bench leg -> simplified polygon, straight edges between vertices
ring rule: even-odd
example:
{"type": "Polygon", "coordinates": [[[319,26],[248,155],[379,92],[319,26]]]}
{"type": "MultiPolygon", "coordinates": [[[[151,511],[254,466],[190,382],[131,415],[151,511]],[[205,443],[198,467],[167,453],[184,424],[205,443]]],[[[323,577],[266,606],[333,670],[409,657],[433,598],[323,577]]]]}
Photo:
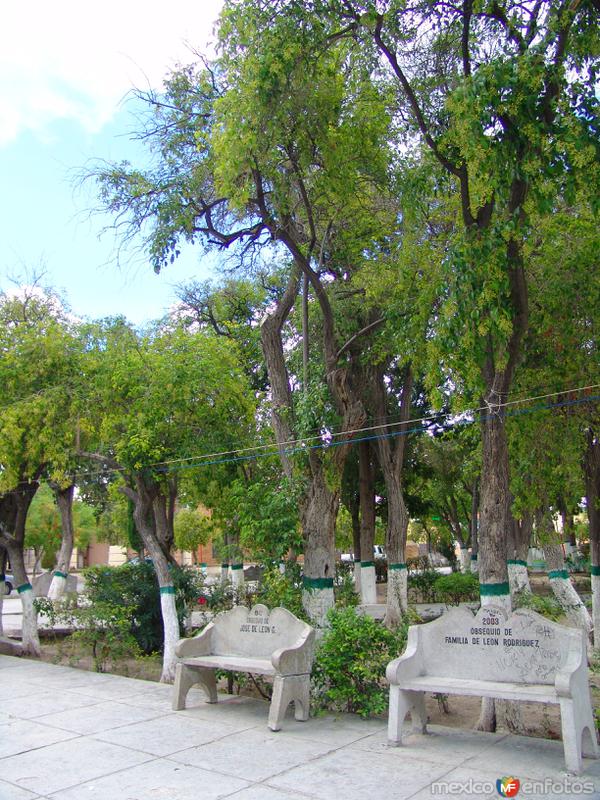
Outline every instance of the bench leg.
{"type": "Polygon", "coordinates": [[[185,703],[187,695],[192,686],[199,684],[206,693],[208,703],[217,703],[217,695],[215,673],[214,669],[200,668],[193,668],[179,662],[176,667],[173,698],[172,705],[173,710],[181,710],[185,708],[185,703]]]}
{"type": "Polygon", "coordinates": [[[590,704],[579,701],[575,698],[568,698],[560,697],[560,704],[562,735],[565,757],[566,770],[580,775],[583,767],[582,760],[583,755],[597,759],[599,754],[595,727],[590,704]]]}
{"type": "Polygon", "coordinates": [[[401,690],[397,685],[390,685],[390,691],[388,725],[388,744],[396,746],[402,744],[402,729],[406,715],[410,712],[413,732],[418,733],[426,733],[427,718],[424,697],[424,693],[401,690]]]}
{"type": "Polygon", "coordinates": [[[289,703],[293,701],[295,706],[295,719],[299,721],[307,721],[309,714],[310,690],[310,679],[309,675],[299,676],[281,676],[277,675],[274,679],[272,696],[267,727],[274,731],[280,730],[289,703]]]}

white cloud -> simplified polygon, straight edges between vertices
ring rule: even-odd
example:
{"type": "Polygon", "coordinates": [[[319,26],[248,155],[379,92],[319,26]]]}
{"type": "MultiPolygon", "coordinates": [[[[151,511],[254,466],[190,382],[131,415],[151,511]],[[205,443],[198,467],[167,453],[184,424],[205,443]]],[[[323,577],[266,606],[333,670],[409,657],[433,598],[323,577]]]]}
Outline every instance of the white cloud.
{"type": "Polygon", "coordinates": [[[0,33],[0,145],[9,142],[26,129],[43,136],[51,123],[59,119],[74,119],[91,132],[97,132],[112,117],[125,94],[133,87],[159,86],[170,67],[192,60],[187,44],[205,51],[222,3],[221,0],[119,0],[104,0],[103,4],[80,0],[26,0],[21,3],[7,3],[3,5],[0,33]]]}

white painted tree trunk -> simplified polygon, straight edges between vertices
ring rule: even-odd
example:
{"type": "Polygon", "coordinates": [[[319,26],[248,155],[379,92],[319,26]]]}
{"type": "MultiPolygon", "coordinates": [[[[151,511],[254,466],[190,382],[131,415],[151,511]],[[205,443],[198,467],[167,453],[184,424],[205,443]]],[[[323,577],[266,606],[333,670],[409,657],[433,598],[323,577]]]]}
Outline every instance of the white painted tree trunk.
{"type": "Polygon", "coordinates": [[[48,592],[48,598],[54,601],[59,600],[64,596],[67,583],[67,575],[54,571],[48,592]]]}
{"type": "Polygon", "coordinates": [[[34,595],[32,587],[28,584],[18,589],[21,600],[22,608],[22,644],[24,654],[31,655],[39,657],[41,654],[37,623],[37,616],[34,606],[34,595]]]}
{"type": "Polygon", "coordinates": [[[376,604],[377,600],[376,585],[376,572],[374,564],[371,562],[367,562],[367,565],[361,565],[360,570],[360,577],[359,581],[361,598],[361,603],[367,605],[376,604]]]}
{"type": "Polygon", "coordinates": [[[510,615],[512,608],[511,596],[509,591],[505,592],[506,593],[489,595],[482,592],[480,599],[482,609],[483,608],[494,607],[503,611],[506,615],[510,615]]]}
{"type": "Polygon", "coordinates": [[[312,622],[317,627],[326,627],[327,623],[326,617],[329,610],[334,607],[334,591],[332,586],[323,588],[319,587],[304,588],[302,594],[302,600],[303,606],[312,622]]]}
{"type": "Polygon", "coordinates": [[[0,583],[0,637],[4,636],[3,635],[3,605],[4,595],[6,590],[6,586],[3,580],[0,583]]]}
{"type": "Polygon", "coordinates": [[[592,625],[592,620],[588,611],[571,582],[565,569],[548,572],[548,575],[553,593],[571,622],[578,627],[583,629],[588,637],[591,635],[592,625]]]}
{"type": "Polygon", "coordinates": [[[462,573],[467,573],[471,571],[471,555],[467,547],[463,547],[461,544],[460,549],[460,568],[462,573]]]}
{"type": "Polygon", "coordinates": [[[175,652],[175,647],[180,638],[180,633],[175,600],[175,595],[172,590],[172,587],[163,587],[160,594],[161,610],[164,629],[164,646],[162,671],[160,681],[164,683],[173,683],[177,658],[175,652]],[[163,592],[163,588],[170,590],[163,592]]]}
{"type": "Polygon", "coordinates": [[[596,649],[600,649],[600,574],[592,574],[591,578],[592,598],[592,614],[594,637],[594,646],[596,649]]]}
{"type": "Polygon", "coordinates": [[[397,565],[393,564],[388,569],[388,586],[387,609],[385,621],[388,626],[392,625],[396,625],[399,620],[408,610],[408,573],[405,565],[397,565]]]}
{"type": "Polygon", "coordinates": [[[220,575],[221,584],[225,584],[228,581],[229,577],[229,568],[228,564],[222,564],[221,567],[221,577],[220,575]]]}
{"type": "Polygon", "coordinates": [[[361,566],[360,561],[354,561],[353,570],[354,568],[354,579],[355,589],[358,594],[361,594],[361,566]]]}
{"type": "Polygon", "coordinates": [[[244,575],[243,564],[233,564],[231,570],[232,580],[232,584],[237,594],[241,595],[244,591],[245,581],[244,575]]]}
{"type": "Polygon", "coordinates": [[[478,574],[479,570],[479,564],[477,555],[475,554],[476,555],[472,555],[470,564],[471,572],[475,574],[478,574]]]}
{"type": "Polygon", "coordinates": [[[528,574],[526,563],[515,559],[507,561],[511,598],[524,592],[531,593],[531,589],[528,574]]]}

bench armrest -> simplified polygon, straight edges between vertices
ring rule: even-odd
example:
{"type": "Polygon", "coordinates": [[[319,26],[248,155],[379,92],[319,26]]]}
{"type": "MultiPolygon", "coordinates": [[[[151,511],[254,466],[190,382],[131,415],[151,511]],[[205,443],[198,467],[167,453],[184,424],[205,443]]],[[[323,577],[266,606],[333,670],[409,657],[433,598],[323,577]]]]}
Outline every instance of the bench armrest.
{"type": "Polygon", "coordinates": [[[315,633],[314,629],[310,628],[296,640],[294,644],[288,647],[277,649],[271,656],[271,661],[277,674],[284,675],[299,675],[310,674],[314,657],[314,645],[315,633]]]}
{"type": "Polygon", "coordinates": [[[211,622],[196,636],[192,638],[180,639],[175,648],[175,653],[180,658],[193,657],[211,654],[211,641],[214,624],[211,622]]]}
{"type": "Polygon", "coordinates": [[[389,663],[386,669],[386,679],[391,685],[395,685],[399,684],[401,678],[410,678],[420,676],[423,672],[423,660],[418,626],[411,626],[409,629],[406,650],[402,655],[389,663]]]}
{"type": "Polygon", "coordinates": [[[570,651],[564,665],[555,675],[555,688],[556,692],[559,697],[573,697],[574,687],[582,680],[587,686],[587,657],[585,649],[585,644],[583,644],[582,649],[578,651],[574,649],[570,651]]]}

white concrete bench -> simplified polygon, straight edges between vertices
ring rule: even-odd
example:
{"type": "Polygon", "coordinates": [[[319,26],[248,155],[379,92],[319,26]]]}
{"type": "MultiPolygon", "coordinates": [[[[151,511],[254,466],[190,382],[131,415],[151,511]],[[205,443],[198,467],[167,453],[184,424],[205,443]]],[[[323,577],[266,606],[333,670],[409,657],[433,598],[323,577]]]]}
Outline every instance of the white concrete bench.
{"type": "Polygon", "coordinates": [[[470,695],[516,701],[558,704],[560,708],[566,768],[578,774],[582,767],[582,755],[599,756],[587,672],[586,642],[582,631],[554,623],[534,612],[523,609],[513,612],[509,617],[499,608],[481,608],[475,617],[468,609],[462,607],[451,610],[433,622],[410,627],[405,654],[388,664],[386,675],[390,688],[388,735],[390,744],[401,745],[403,724],[406,714],[410,711],[414,731],[426,733],[425,693],[470,695]]]}
{"type": "Polygon", "coordinates": [[[194,638],[180,640],[176,648],[176,653],[180,660],[176,668],[173,702],[173,710],[184,709],[187,694],[192,686],[199,684],[207,694],[209,703],[217,703],[215,669],[221,669],[273,677],[273,690],[267,726],[274,731],[280,730],[288,704],[294,701],[296,720],[305,721],[309,714],[310,674],[314,657],[314,629],[283,608],[276,608],[271,611],[265,606],[258,604],[251,609],[241,606],[219,614],[194,638]]]}

